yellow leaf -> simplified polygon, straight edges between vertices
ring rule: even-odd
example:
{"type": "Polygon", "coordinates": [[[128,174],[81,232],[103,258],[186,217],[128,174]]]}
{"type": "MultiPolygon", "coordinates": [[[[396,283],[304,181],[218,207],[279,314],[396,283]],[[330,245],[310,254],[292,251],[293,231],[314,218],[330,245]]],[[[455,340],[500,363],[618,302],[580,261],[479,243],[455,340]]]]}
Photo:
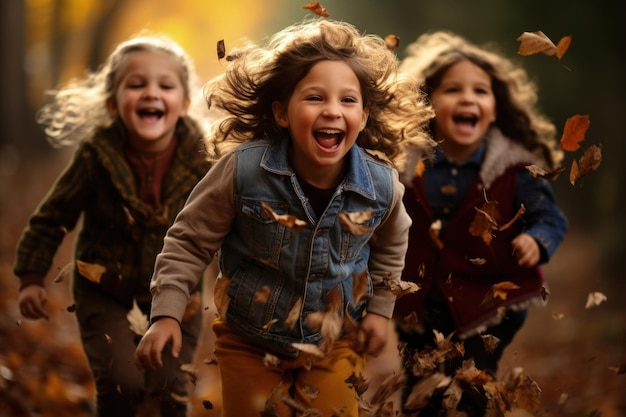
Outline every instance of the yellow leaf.
{"type": "Polygon", "coordinates": [[[520,43],[518,53],[523,56],[531,55],[539,53],[544,53],[545,55],[552,56],[556,54],[557,48],[555,44],[541,31],[536,31],[534,32],[523,32],[517,39],[520,43]]]}
{"type": "Polygon", "coordinates": [[[76,259],[76,264],[80,275],[95,283],[100,283],[102,276],[106,270],[104,266],[97,264],[93,264],[87,263],[76,259]]]}
{"type": "Polygon", "coordinates": [[[143,336],[147,330],[149,326],[149,322],[147,317],[141,310],[137,305],[136,300],[133,300],[133,306],[131,310],[127,314],[127,319],[130,324],[130,328],[136,335],[143,336]]]}

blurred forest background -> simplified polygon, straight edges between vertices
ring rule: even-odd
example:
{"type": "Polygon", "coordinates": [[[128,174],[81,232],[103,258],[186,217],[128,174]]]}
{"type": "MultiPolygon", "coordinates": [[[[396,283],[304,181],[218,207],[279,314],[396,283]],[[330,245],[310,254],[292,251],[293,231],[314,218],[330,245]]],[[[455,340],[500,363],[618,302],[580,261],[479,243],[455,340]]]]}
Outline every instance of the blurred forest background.
{"type": "MultiPolygon", "coordinates": [[[[436,0],[322,0],[333,19],[349,21],[364,32],[381,35],[394,34],[401,38],[397,56],[402,60],[404,48],[421,33],[441,29],[453,31],[478,44],[493,43],[499,51],[522,64],[539,87],[541,106],[561,131],[568,116],[588,113],[591,123],[581,148],[601,143],[604,158],[598,171],[571,185],[565,172],[553,183],[559,204],[570,219],[570,230],[561,248],[545,270],[551,293],[548,308],[532,310],[529,321],[507,353],[502,366],[522,366],[543,390],[542,416],[626,416],[626,311],[622,299],[626,294],[626,278],[624,268],[626,222],[623,217],[626,198],[622,184],[626,175],[626,76],[626,3],[607,0],[436,0]],[[573,42],[561,61],[544,55],[519,56],[517,37],[524,32],[541,30],[555,42],[569,34],[573,42]],[[602,292],[608,299],[600,305],[585,309],[588,293],[602,292]]],[[[115,44],[144,29],[170,34],[192,55],[201,80],[206,80],[224,70],[215,53],[217,40],[224,39],[228,51],[246,38],[260,39],[311,14],[302,8],[307,0],[4,0],[0,2],[0,358],[0,416],[90,416],[93,387],[78,338],[73,315],[66,309],[72,303],[67,283],[52,284],[56,270],[48,278],[51,318],[47,323],[23,322],[16,307],[18,284],[11,271],[16,242],[28,218],[68,160],[72,149],[52,149],[34,122],[37,109],[45,102],[47,90],[100,66],[115,44]]],[[[194,393],[193,416],[219,416],[219,390],[214,371],[203,368],[194,393]]],[[[392,342],[388,354],[371,362],[370,371],[373,386],[397,365],[392,342]]],[[[70,261],[74,234],[70,234],[57,256],[59,268],[70,261]]],[[[199,365],[211,353],[209,332],[199,352],[199,365]]],[[[568,164],[580,153],[566,158],[568,164]]]]}

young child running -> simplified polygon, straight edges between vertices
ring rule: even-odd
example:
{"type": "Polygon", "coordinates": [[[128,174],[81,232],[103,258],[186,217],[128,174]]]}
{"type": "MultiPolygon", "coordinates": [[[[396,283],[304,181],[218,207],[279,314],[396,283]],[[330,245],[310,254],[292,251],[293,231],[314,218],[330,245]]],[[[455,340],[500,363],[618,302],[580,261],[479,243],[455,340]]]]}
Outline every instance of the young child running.
{"type": "Polygon", "coordinates": [[[392,164],[410,145],[429,155],[433,145],[424,128],[433,112],[424,104],[421,92],[412,81],[397,78],[397,60],[379,36],[360,34],[353,25],[332,20],[316,19],[296,23],[275,34],[265,46],[249,45],[232,53],[229,69],[205,87],[208,103],[229,113],[215,130],[210,146],[215,151],[239,144],[235,150],[223,155],[194,191],[166,237],[163,252],[158,256],[153,283],[152,325],[137,348],[136,365],[154,370],[161,365],[161,350],[171,340],[175,356],[180,343],[179,323],[191,289],[196,285],[198,275],[219,251],[221,275],[216,285],[215,299],[220,317],[212,324],[216,336],[215,351],[221,375],[224,417],[267,415],[291,416],[306,409],[325,415],[359,416],[356,385],[364,367],[365,354],[377,355],[385,345],[394,303],[393,283],[398,284],[404,264],[410,221],[402,203],[403,187],[392,164]]]}
{"type": "Polygon", "coordinates": [[[401,72],[414,76],[428,96],[437,116],[430,122],[431,133],[439,145],[434,159],[421,175],[416,173],[415,164],[407,165],[400,175],[407,188],[404,200],[407,210],[413,219],[403,280],[416,282],[422,289],[398,300],[394,314],[400,324],[401,339],[408,344],[408,351],[423,351],[428,346],[436,348],[433,329],[464,342],[465,356],[447,364],[451,376],[464,359],[473,358],[476,367],[495,376],[499,359],[524,322],[529,304],[542,298],[543,279],[539,265],[548,261],[561,242],[567,229],[567,220],[556,204],[552,189],[546,180],[533,178],[526,167],[534,163],[548,170],[556,168],[562,156],[555,137],[556,129],[537,109],[536,88],[528,79],[525,71],[500,54],[474,45],[458,36],[443,31],[421,36],[407,48],[407,56],[401,64],[401,72]],[[500,227],[514,219],[522,207],[522,218],[507,229],[488,232],[491,239],[486,239],[472,225],[480,210],[488,211],[500,227]],[[504,282],[510,282],[506,297],[489,297],[492,286],[504,282]],[[493,351],[482,340],[485,335],[493,336],[500,341],[493,351]],[[416,319],[405,320],[412,312],[417,316],[418,326],[406,325],[416,319]]]}
{"type": "Polygon", "coordinates": [[[18,245],[14,271],[21,281],[19,300],[21,314],[28,319],[48,319],[44,281],[57,250],[67,232],[73,230],[82,214],[82,228],[76,242],[73,270],[73,294],[83,347],[95,379],[98,417],[132,417],[150,404],[160,409],[161,416],[182,417],[186,415],[186,404],[176,399],[187,396],[188,376],[179,370],[181,363],[191,362],[201,328],[202,308],[190,309],[181,324],[183,335],[182,351],[178,358],[165,357],[165,367],[156,372],[142,372],[133,367],[133,356],[140,337],[130,329],[127,315],[135,303],[148,315],[151,301],[149,286],[157,253],[161,250],[166,231],[185,202],[190,191],[210,167],[201,127],[189,113],[196,84],[193,63],[184,51],[168,37],[147,35],[134,37],[118,45],[100,68],[83,79],[68,84],[55,93],[53,101],[40,109],[39,122],[45,127],[49,142],[57,146],[78,143],[73,158],[30,219],[18,245]]]}

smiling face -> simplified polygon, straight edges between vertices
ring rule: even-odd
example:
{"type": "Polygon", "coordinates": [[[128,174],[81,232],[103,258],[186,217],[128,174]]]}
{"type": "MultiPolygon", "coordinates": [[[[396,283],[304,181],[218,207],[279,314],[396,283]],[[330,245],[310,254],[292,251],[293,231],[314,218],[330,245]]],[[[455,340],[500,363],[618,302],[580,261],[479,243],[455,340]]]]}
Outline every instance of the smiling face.
{"type": "Polygon", "coordinates": [[[292,164],[298,175],[306,181],[321,188],[333,187],[343,171],[344,157],[354,144],[360,131],[366,126],[368,113],[364,108],[359,80],[349,65],[342,61],[325,60],[315,64],[303,79],[299,81],[286,105],[278,102],[273,103],[274,118],[280,126],[289,130],[292,141],[292,164]]]}
{"type": "Polygon", "coordinates": [[[134,51],[127,54],[125,61],[120,67],[113,96],[107,100],[107,107],[114,117],[119,116],[129,131],[131,146],[140,151],[147,152],[157,152],[165,149],[172,140],[178,119],[186,114],[189,104],[181,76],[181,69],[175,58],[163,51],[134,51]]]}
{"type": "Polygon", "coordinates": [[[492,87],[491,76],[481,68],[468,60],[462,60],[449,67],[441,78],[441,82],[433,91],[430,96],[431,102],[436,114],[433,133],[436,140],[441,142],[441,147],[451,159],[461,162],[470,157],[479,146],[489,127],[496,119],[496,102],[492,87]]]}

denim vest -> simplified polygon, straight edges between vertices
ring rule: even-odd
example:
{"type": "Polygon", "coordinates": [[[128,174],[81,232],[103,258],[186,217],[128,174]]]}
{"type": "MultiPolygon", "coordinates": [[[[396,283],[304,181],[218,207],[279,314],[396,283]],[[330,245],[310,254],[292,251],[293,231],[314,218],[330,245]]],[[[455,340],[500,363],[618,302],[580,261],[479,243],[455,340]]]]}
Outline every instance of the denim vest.
{"type": "MultiPolygon", "coordinates": [[[[327,310],[327,294],[336,287],[344,304],[339,314],[349,314],[359,322],[367,301],[362,301],[355,305],[353,298],[353,277],[367,271],[370,248],[368,242],[387,214],[393,198],[392,168],[355,145],[346,155],[347,172],[321,217],[317,217],[288,162],[288,140],[272,141],[259,140],[242,145],[236,150],[234,191],[236,214],[234,223],[222,246],[220,257],[221,275],[231,279],[227,292],[230,300],[225,319],[232,329],[278,354],[293,357],[299,355],[291,343],[307,343],[318,344],[322,338],[319,332],[308,327],[305,320],[307,314],[327,310]],[[362,212],[371,210],[371,218],[363,224],[370,232],[356,236],[343,229],[337,217],[340,213],[362,212]],[[301,230],[295,231],[277,222],[262,207],[262,202],[278,215],[292,215],[308,224],[301,230]],[[286,325],[285,321],[299,301],[301,306],[295,325],[286,325]],[[263,328],[272,320],[276,321],[267,329],[263,328]],[[259,300],[258,293],[267,295],[259,300]]],[[[367,293],[369,297],[372,293],[372,284],[370,278],[367,293]]]]}

